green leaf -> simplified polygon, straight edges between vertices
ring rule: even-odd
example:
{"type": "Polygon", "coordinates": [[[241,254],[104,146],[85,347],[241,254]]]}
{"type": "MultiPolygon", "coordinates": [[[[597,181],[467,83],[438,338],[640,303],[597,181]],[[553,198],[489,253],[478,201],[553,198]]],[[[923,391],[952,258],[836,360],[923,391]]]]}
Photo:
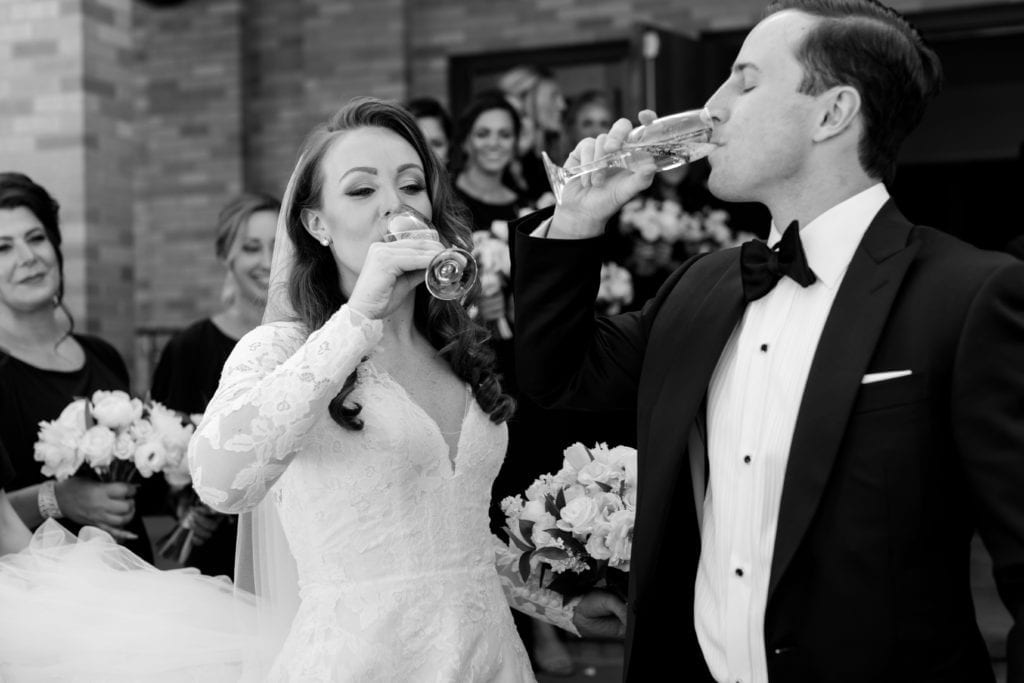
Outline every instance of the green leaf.
{"type": "Polygon", "coordinates": [[[534,526],[534,522],[519,518],[519,527],[522,538],[528,542],[532,540],[532,531],[534,526]]]}
{"type": "Polygon", "coordinates": [[[530,575],[530,558],[533,553],[525,552],[519,557],[519,573],[524,583],[527,583],[530,575]]]}
{"type": "Polygon", "coordinates": [[[533,555],[539,558],[554,561],[563,561],[569,558],[569,553],[563,549],[555,547],[547,547],[538,549],[533,552],[533,555]]]}
{"type": "Polygon", "coordinates": [[[565,506],[567,501],[566,501],[564,489],[559,489],[555,501],[556,505],[559,510],[563,509],[565,506]]]}
{"type": "Polygon", "coordinates": [[[612,486],[608,484],[596,481],[594,483],[605,492],[612,492],[612,486]]]}
{"type": "Polygon", "coordinates": [[[534,545],[527,545],[524,541],[519,539],[508,527],[505,527],[509,538],[518,549],[524,552],[529,552],[534,549],[534,545]]]}
{"type": "Polygon", "coordinates": [[[554,500],[550,494],[545,494],[544,498],[545,508],[547,512],[557,519],[560,517],[560,509],[556,505],[554,500]]]}
{"type": "Polygon", "coordinates": [[[592,462],[596,460],[596,459],[591,450],[585,446],[584,447],[584,448],[590,458],[592,462]]]}
{"type": "Polygon", "coordinates": [[[91,407],[91,403],[88,399],[84,399],[85,403],[84,402],[85,407],[84,414],[85,429],[88,430],[97,423],[92,413],[91,407]]]}

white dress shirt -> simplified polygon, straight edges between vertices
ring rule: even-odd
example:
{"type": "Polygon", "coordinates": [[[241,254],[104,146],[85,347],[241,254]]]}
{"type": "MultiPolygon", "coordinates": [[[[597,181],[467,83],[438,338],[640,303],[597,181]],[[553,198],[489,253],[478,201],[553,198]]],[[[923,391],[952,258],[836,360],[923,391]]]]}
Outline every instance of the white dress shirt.
{"type": "MultiPolygon", "coordinates": [[[[710,383],[707,417],[709,485],[704,497],[701,532],[702,549],[696,582],[694,617],[698,640],[713,677],[721,683],[769,683],[763,628],[775,536],[784,481],[794,428],[813,356],[832,303],[855,251],[872,219],[889,197],[884,185],[877,184],[826,211],[799,232],[809,265],[819,279],[805,289],[786,276],[765,296],[749,304],[723,351],[710,383]]],[[[782,236],[773,224],[768,244],[773,246],[782,236]]]]}

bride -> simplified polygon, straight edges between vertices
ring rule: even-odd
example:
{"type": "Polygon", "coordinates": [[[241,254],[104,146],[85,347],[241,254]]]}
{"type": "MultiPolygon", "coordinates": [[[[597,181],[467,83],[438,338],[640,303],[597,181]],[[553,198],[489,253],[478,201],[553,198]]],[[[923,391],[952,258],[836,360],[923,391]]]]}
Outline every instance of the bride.
{"type": "Polygon", "coordinates": [[[226,363],[219,386],[191,443],[189,455],[195,489],[206,503],[225,513],[252,513],[252,563],[240,556],[237,580],[249,580],[274,611],[269,616],[283,640],[270,669],[270,681],[533,681],[531,666],[506,604],[574,632],[573,603],[563,607],[561,596],[520,582],[516,561],[487,528],[491,485],[505,451],[512,399],[501,392],[483,330],[471,321],[460,303],[432,299],[422,286],[424,267],[443,246],[431,240],[382,242],[382,223],[406,205],[430,217],[444,242],[469,247],[471,232],[454,202],[447,177],[410,115],[395,105],[366,97],[351,101],[309,137],[289,183],[279,221],[265,324],[243,337],[226,363]]]}

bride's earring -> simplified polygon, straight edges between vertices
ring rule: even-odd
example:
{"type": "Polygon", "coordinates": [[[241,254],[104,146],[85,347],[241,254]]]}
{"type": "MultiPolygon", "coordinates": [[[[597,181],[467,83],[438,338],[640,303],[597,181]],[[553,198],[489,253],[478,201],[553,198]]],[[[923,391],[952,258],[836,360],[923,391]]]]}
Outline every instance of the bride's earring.
{"type": "Polygon", "coordinates": [[[329,247],[333,243],[333,239],[328,235],[322,235],[319,239],[320,243],[325,247],[329,247]]]}

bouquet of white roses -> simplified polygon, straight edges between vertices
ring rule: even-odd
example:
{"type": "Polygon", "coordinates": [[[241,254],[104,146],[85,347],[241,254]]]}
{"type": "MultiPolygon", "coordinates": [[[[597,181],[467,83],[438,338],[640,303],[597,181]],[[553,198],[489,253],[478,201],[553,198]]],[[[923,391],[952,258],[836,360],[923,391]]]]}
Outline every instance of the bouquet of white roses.
{"type": "Polygon", "coordinates": [[[37,441],[34,447],[34,459],[42,463],[43,475],[62,480],[74,475],[84,463],[92,468],[103,481],[132,482],[137,475],[147,479],[157,472],[175,471],[182,468],[186,450],[194,428],[187,418],[154,401],[143,401],[122,391],[99,391],[88,398],[74,399],[54,421],[40,421],[37,441]]]}
{"type": "Polygon", "coordinates": [[[526,581],[534,575],[541,585],[562,594],[566,601],[599,586],[626,595],[635,513],[637,469],[635,449],[623,446],[609,447],[605,444],[596,444],[592,449],[576,443],[565,449],[563,466],[557,473],[542,475],[521,495],[507,497],[500,503],[505,517],[510,549],[518,555],[520,576],[526,581]]]}

